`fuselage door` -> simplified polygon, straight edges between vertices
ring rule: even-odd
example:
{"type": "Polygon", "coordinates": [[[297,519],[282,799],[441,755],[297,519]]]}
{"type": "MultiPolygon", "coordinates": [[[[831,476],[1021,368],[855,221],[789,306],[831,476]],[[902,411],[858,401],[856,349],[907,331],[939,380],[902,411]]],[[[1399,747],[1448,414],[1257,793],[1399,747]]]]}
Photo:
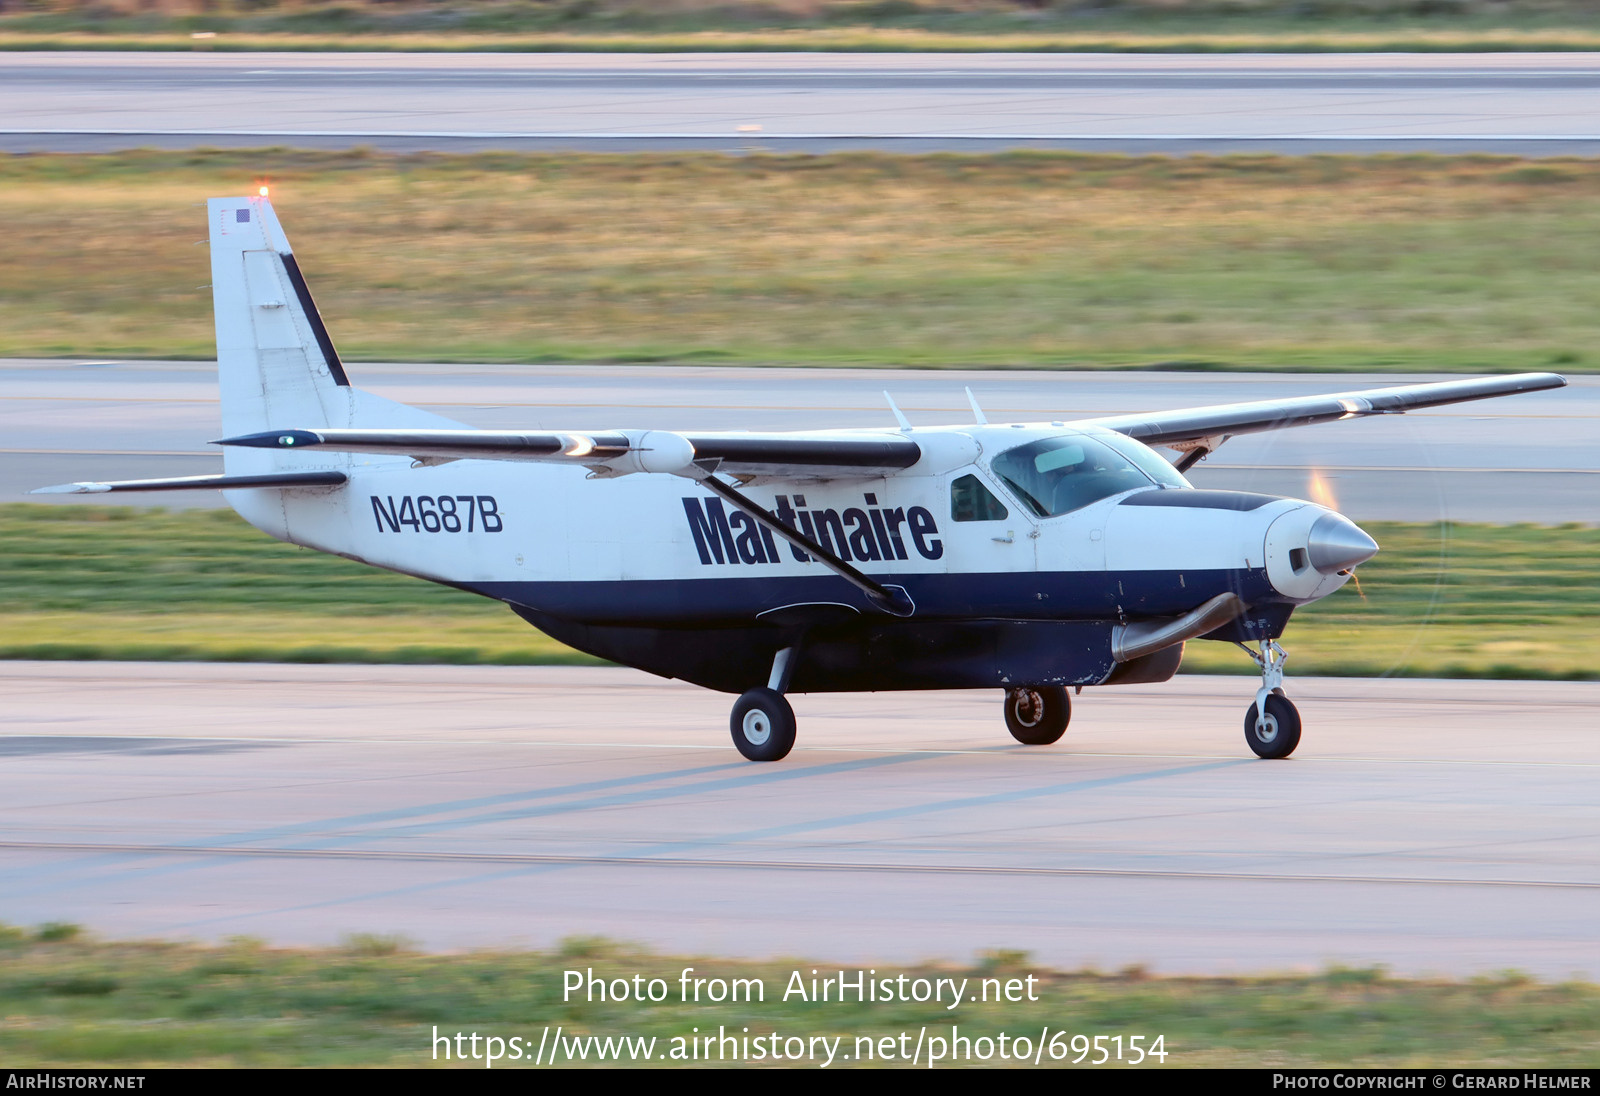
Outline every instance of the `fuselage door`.
{"type": "Polygon", "coordinates": [[[983,572],[1032,572],[1037,563],[1038,523],[1014,503],[1003,500],[997,487],[978,471],[969,470],[956,473],[949,483],[950,538],[960,546],[961,569],[983,572]]]}

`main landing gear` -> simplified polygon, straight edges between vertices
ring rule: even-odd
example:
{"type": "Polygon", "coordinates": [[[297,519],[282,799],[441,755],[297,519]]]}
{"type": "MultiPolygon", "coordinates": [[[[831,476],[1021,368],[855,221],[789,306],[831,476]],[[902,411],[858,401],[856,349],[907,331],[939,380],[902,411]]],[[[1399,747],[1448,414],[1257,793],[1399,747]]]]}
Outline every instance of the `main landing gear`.
{"type": "Polygon", "coordinates": [[[1298,745],[1301,735],[1301,719],[1296,708],[1282,691],[1283,668],[1288,656],[1286,651],[1273,640],[1261,640],[1259,653],[1240,643],[1236,643],[1257,663],[1262,675],[1262,683],[1254,703],[1246,710],[1244,722],[1245,738],[1252,751],[1262,758],[1277,759],[1289,756],[1298,745]]]}
{"type": "Polygon", "coordinates": [[[796,736],[796,717],[784,694],[792,674],[794,647],[785,647],[776,652],[768,686],[752,688],[741,695],[733,707],[730,719],[730,729],[734,745],[746,759],[753,761],[778,761],[785,757],[793,747],[796,736]]]}
{"type": "Polygon", "coordinates": [[[1071,714],[1071,700],[1066,688],[1061,686],[1028,686],[1006,690],[1004,707],[1006,727],[1017,741],[1026,745],[1049,745],[1060,739],[1069,723],[1071,714]]]}

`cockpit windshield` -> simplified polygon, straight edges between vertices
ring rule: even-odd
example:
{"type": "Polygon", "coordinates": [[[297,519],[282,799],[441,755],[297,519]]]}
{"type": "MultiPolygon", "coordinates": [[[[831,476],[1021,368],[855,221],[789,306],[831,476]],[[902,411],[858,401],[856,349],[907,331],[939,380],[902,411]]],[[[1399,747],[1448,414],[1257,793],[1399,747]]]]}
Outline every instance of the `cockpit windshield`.
{"type": "Polygon", "coordinates": [[[1153,452],[1138,454],[1139,460],[1102,440],[1083,434],[1041,440],[1003,452],[991,461],[992,471],[1039,517],[1058,516],[1122,492],[1159,483],[1165,486],[1188,487],[1187,481],[1173,467],[1153,452]]]}

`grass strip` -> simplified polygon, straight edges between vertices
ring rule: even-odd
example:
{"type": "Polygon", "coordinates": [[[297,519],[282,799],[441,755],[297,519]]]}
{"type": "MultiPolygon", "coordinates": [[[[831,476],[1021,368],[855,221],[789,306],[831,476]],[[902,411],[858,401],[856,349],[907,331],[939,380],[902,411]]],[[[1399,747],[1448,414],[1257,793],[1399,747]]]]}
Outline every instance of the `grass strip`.
{"type": "Polygon", "coordinates": [[[984,978],[1035,978],[1036,1001],[973,1003],[951,1011],[942,1004],[781,1000],[795,970],[806,980],[856,968],[805,960],[740,961],[710,957],[668,957],[594,938],[567,939],[554,951],[420,955],[392,936],[356,935],[338,949],[289,951],[244,938],[214,947],[152,942],[106,943],[86,938],[69,925],[48,925],[32,933],[0,928],[0,1053],[13,1068],[60,1066],[443,1066],[431,1056],[434,1029],[530,1038],[529,1057],[545,1025],[568,1036],[655,1036],[657,1054],[670,1052],[672,1038],[727,1029],[743,1036],[846,1036],[841,1048],[856,1065],[855,1036],[944,1033],[955,1023],[968,1038],[1051,1032],[1164,1035],[1168,1066],[1526,1066],[1578,1068],[1600,1063],[1600,988],[1588,983],[1543,984],[1511,972],[1467,981],[1401,980],[1376,969],[1335,968],[1316,974],[1196,978],[1151,977],[1135,967],[1116,974],[1053,971],[1031,964],[1027,952],[994,951],[969,964],[876,965],[877,976],[969,979],[974,993],[984,978]],[[661,978],[670,991],[661,1003],[563,1001],[566,970],[591,971],[598,978],[661,978]],[[680,973],[688,966],[701,979],[760,978],[765,999],[747,1005],[679,1000],[680,973]]]}
{"type": "Polygon", "coordinates": [[[1116,51],[1161,52],[1593,49],[1600,40],[1600,17],[1582,0],[1237,0],[739,0],[438,0],[422,3],[399,0],[257,0],[249,5],[166,0],[157,8],[124,0],[60,0],[0,14],[0,39],[8,48],[404,50],[716,51],[1116,51]]]}
{"type": "MultiPolygon", "coordinates": [[[[338,662],[580,664],[594,661],[543,636],[500,607],[472,595],[274,541],[226,511],[166,511],[108,507],[14,504],[0,507],[0,658],[338,662]]],[[[1351,586],[1295,614],[1288,640],[1297,674],[1600,679],[1600,528],[1368,523],[1384,550],[1360,569],[1361,589],[1351,586]]],[[[1253,673],[1252,665],[1229,644],[1191,643],[1184,665],[1189,672],[1253,673]]]]}
{"type": "Polygon", "coordinates": [[[211,357],[213,336],[203,216],[196,203],[268,182],[333,333],[347,359],[457,362],[655,362],[1099,368],[1490,371],[1600,368],[1600,266],[1600,161],[1461,156],[1180,158],[1018,153],[991,155],[391,155],[280,150],[0,156],[0,215],[7,261],[0,264],[0,356],[211,357]]]}
{"type": "Polygon", "coordinates": [[[41,32],[15,29],[0,20],[0,51],[321,52],[669,53],[690,52],[973,53],[1162,53],[1167,54],[1588,52],[1600,49],[1600,29],[1590,26],[1460,28],[1347,26],[1322,29],[1264,27],[1231,31],[1122,29],[1098,32],[948,32],[866,26],[823,29],[719,30],[669,32],[545,33],[351,32],[294,33],[242,29],[196,41],[192,32],[173,30],[144,33],[114,29],[41,32]]]}

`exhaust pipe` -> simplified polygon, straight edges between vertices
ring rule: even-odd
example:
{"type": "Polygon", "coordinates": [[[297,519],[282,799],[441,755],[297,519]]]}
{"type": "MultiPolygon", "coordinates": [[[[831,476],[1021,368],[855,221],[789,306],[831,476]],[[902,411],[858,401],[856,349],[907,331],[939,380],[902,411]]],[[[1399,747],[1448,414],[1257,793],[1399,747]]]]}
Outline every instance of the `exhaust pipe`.
{"type": "Polygon", "coordinates": [[[1116,625],[1112,637],[1112,657],[1119,663],[1129,662],[1214,630],[1241,615],[1248,608],[1236,593],[1220,594],[1180,617],[1116,625]]]}

